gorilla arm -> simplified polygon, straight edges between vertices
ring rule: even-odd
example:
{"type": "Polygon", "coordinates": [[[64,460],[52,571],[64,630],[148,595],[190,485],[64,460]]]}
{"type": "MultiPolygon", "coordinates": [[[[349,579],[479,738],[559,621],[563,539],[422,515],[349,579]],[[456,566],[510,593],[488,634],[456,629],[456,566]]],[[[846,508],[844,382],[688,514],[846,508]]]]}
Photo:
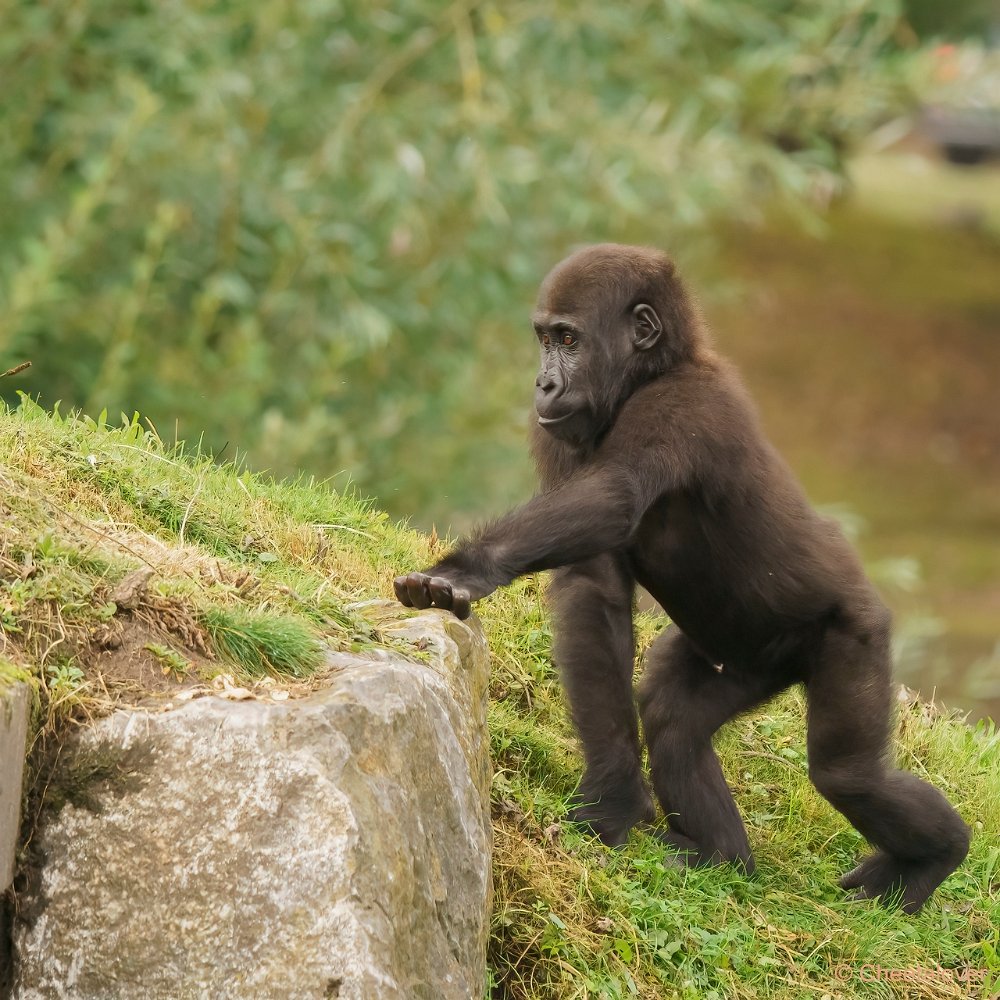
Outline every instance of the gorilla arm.
{"type": "Polygon", "coordinates": [[[566,565],[624,546],[652,499],[646,500],[633,478],[620,469],[596,469],[581,471],[553,490],[541,493],[520,508],[516,508],[462,543],[444,559],[424,572],[414,572],[394,579],[395,594],[404,605],[419,608],[434,606],[453,611],[458,618],[468,618],[471,603],[527,573],[566,565]]]}
{"type": "MultiPolygon", "coordinates": [[[[395,595],[405,606],[420,608],[433,606],[453,611],[458,618],[467,618],[473,603],[527,573],[568,565],[625,546],[650,506],[665,493],[677,488],[685,478],[677,460],[678,446],[676,431],[668,441],[664,433],[635,434],[635,426],[664,427],[664,422],[643,422],[639,411],[613,427],[595,454],[561,483],[541,493],[462,542],[442,561],[422,572],[414,572],[397,577],[394,582],[395,595]],[[621,428],[631,428],[628,434],[616,433],[621,428]]],[[[642,390],[622,409],[643,410],[642,390]]]]}

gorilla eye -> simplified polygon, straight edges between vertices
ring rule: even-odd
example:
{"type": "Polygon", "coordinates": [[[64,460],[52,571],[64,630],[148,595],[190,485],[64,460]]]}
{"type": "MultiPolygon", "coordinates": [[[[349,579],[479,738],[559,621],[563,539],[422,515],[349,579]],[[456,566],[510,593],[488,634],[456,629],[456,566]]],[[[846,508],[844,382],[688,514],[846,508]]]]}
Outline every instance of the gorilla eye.
{"type": "Polygon", "coordinates": [[[562,339],[562,344],[565,346],[571,346],[576,343],[576,339],[573,335],[569,334],[565,334],[562,339]]]}
{"type": "Polygon", "coordinates": [[[550,346],[551,342],[551,338],[548,334],[544,334],[541,339],[543,346],[550,346]]]}

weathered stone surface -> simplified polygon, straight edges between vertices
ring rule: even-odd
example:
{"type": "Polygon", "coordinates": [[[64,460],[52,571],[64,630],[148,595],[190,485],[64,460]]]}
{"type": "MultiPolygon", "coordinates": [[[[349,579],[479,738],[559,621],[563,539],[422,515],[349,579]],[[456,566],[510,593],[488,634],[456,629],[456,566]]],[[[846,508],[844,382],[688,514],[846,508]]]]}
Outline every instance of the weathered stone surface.
{"type": "Polygon", "coordinates": [[[432,611],[382,630],[426,644],[427,665],[388,652],[366,657],[336,653],[330,685],[307,698],[275,704],[202,698],[168,712],[121,711],[83,732],[67,758],[84,773],[88,756],[114,763],[118,777],[90,789],[91,809],[66,804],[38,833],[46,858],[34,899],[24,900],[33,920],[15,928],[16,998],[340,998],[344,1000],[468,1000],[482,996],[490,885],[489,771],[484,713],[489,658],[479,629],[432,611]]]}
{"type": "Polygon", "coordinates": [[[0,678],[0,894],[8,888],[12,880],[17,846],[31,689],[27,683],[19,682],[8,683],[0,678]]]}

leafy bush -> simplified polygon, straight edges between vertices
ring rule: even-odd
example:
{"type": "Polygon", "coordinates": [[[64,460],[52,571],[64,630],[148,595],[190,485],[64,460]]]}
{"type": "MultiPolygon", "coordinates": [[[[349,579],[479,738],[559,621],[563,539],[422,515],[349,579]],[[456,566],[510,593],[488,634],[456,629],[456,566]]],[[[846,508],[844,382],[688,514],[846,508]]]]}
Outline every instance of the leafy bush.
{"type": "Polygon", "coordinates": [[[898,20],[894,0],[835,0],[817,5],[778,0],[707,0],[697,3],[451,3],[417,0],[392,3],[98,0],[89,4],[20,2],[7,5],[0,45],[0,210],[5,238],[0,249],[0,361],[31,359],[36,367],[20,386],[92,411],[141,409],[169,436],[207,427],[209,448],[248,451],[253,464],[283,473],[302,467],[327,475],[344,469],[394,511],[425,511],[447,489],[449,510],[504,503],[523,488],[519,433],[532,345],[520,335],[537,277],[573,243],[621,237],[676,247],[715,216],[753,216],[775,198],[795,206],[836,173],[844,145],[889,113],[903,96],[890,41],[898,20]],[[465,428],[480,422],[512,428],[491,450],[465,428]]]}

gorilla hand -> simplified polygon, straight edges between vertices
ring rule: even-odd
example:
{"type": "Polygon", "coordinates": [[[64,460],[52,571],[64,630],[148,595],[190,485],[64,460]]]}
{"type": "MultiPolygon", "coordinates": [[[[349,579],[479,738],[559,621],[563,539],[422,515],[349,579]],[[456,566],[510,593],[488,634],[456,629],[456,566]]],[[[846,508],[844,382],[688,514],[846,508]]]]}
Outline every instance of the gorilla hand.
{"type": "Polygon", "coordinates": [[[471,595],[469,589],[457,585],[442,576],[433,576],[420,572],[414,572],[394,578],[394,588],[396,596],[404,606],[424,609],[432,606],[451,611],[460,619],[467,619],[471,612],[471,595]]]}

